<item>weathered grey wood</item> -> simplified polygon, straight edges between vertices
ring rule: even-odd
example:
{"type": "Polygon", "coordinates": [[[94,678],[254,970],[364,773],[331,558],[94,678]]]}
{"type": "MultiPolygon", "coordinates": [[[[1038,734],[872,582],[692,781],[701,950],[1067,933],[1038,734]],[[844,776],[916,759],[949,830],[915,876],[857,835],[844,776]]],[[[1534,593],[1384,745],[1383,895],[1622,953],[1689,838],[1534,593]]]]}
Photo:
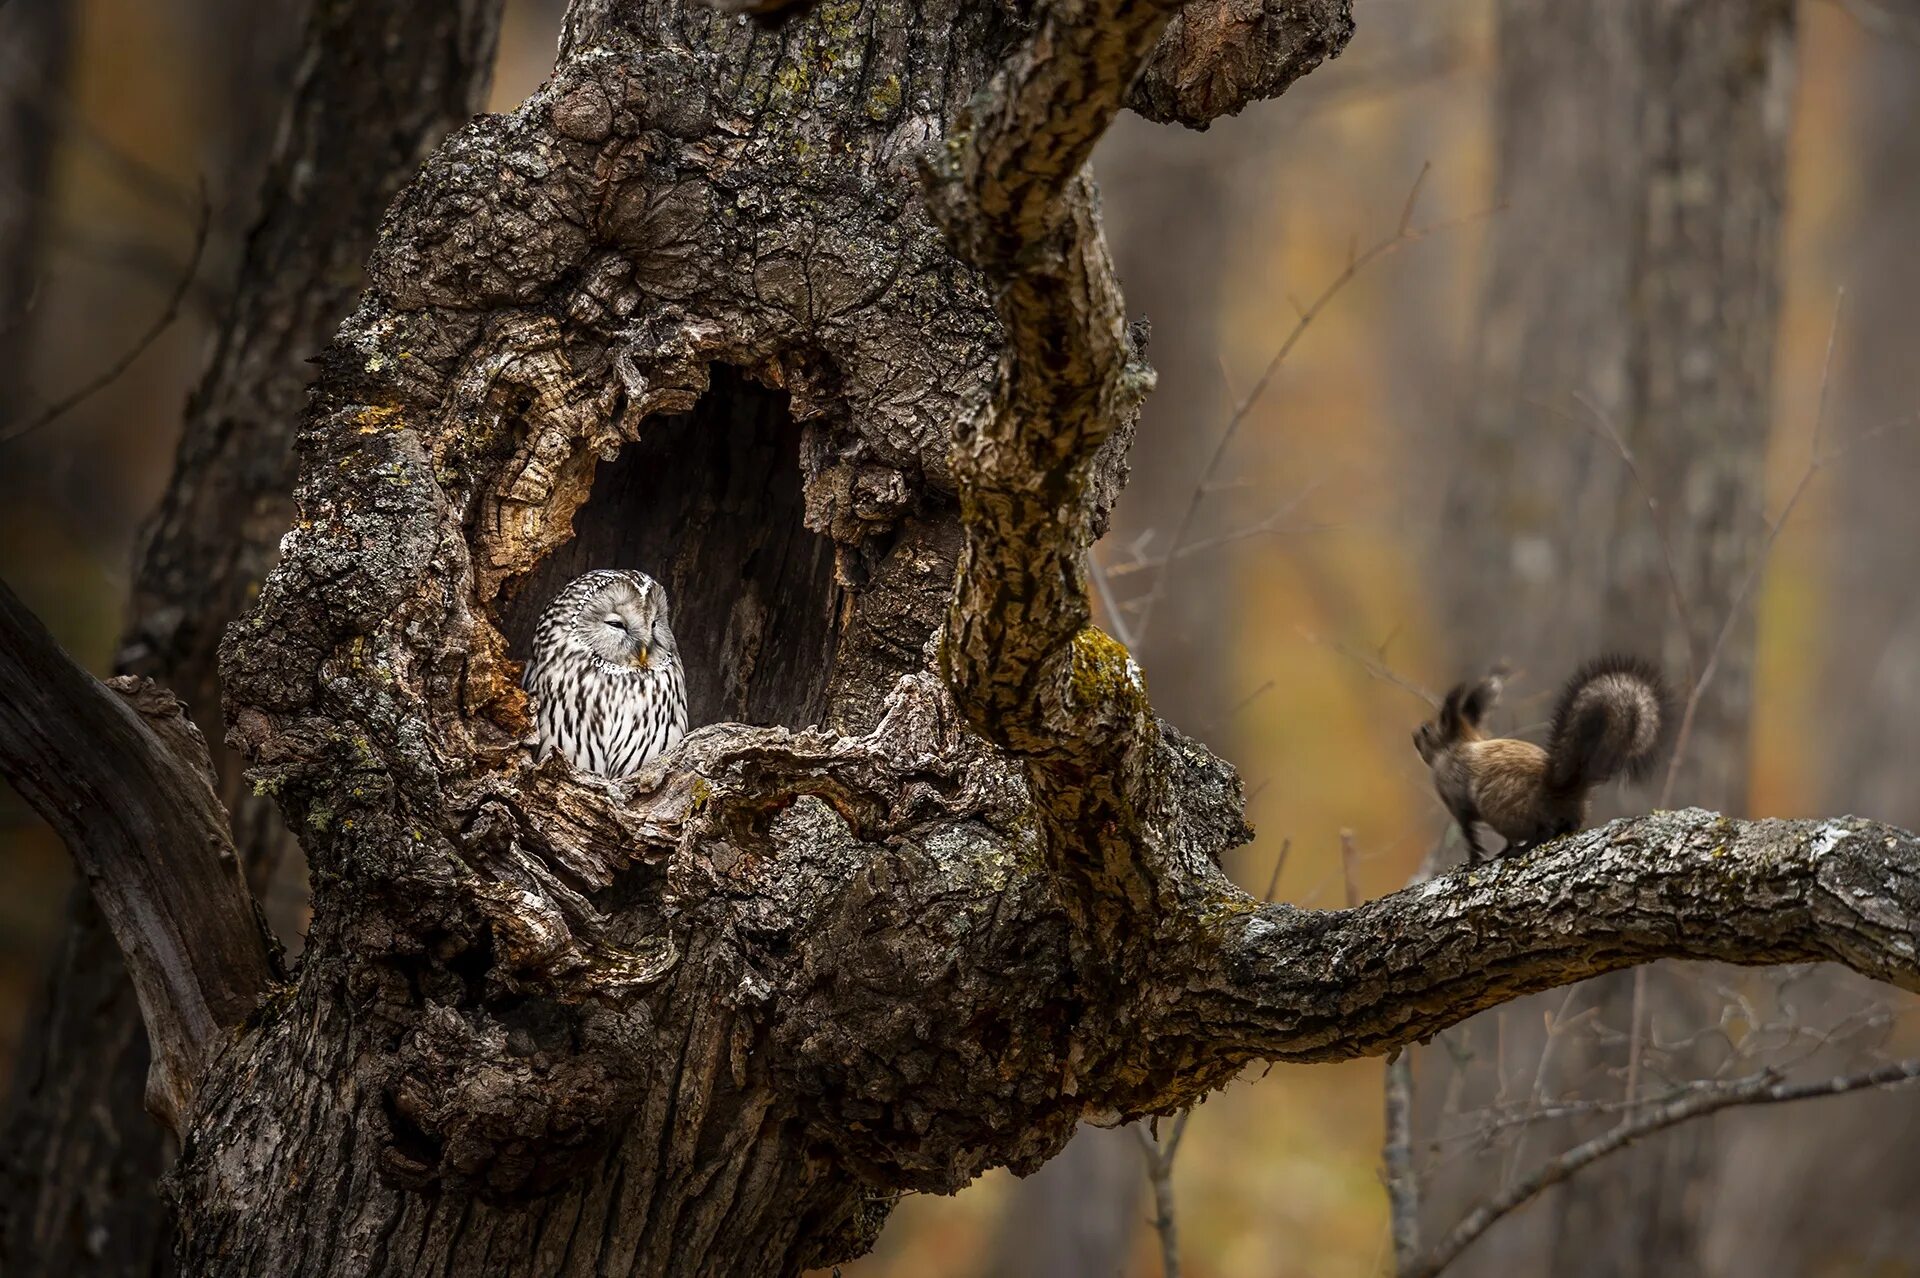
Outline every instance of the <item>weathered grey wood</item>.
{"type": "Polygon", "coordinates": [[[0,771],[62,837],[87,881],[130,970],[153,1052],[146,1088],[147,1106],[175,1132],[185,1129],[200,1078],[233,1031],[249,1016],[276,973],[229,835],[204,743],[175,698],[149,681],[121,677],[103,685],[74,663],[5,584],[0,581],[0,771]]]}

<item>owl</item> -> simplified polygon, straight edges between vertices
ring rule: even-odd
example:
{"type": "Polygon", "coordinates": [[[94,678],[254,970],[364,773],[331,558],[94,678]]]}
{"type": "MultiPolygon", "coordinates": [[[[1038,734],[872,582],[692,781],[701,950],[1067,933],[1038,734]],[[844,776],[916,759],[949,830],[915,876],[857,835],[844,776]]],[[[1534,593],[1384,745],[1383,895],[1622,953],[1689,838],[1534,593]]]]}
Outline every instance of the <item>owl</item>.
{"type": "Polygon", "coordinates": [[[557,594],[539,619],[523,684],[532,701],[541,758],[556,750],[578,770],[614,779],[630,776],[678,742],[687,727],[687,700],[682,664],[670,626],[668,601],[661,585],[639,571],[595,570],[576,578],[557,594]]]}

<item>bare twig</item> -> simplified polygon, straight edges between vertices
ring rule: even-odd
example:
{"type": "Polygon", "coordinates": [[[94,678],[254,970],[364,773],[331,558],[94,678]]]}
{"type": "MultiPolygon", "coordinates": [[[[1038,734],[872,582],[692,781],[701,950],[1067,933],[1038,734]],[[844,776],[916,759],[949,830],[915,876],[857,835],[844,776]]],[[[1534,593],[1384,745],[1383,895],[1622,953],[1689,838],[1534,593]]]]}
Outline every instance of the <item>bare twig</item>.
{"type": "Polygon", "coordinates": [[[203,187],[200,198],[200,210],[190,257],[162,311],[139,339],[112,364],[88,381],[31,417],[11,422],[0,428],[0,444],[9,443],[49,425],[122,376],[132,365],[177,319],[197,275],[205,247],[211,218],[211,208],[203,187]]]}
{"type": "Polygon", "coordinates": [[[1230,708],[1229,715],[1234,716],[1239,714],[1277,686],[1277,680],[1270,678],[1238,701],[1230,708]]]}
{"type": "Polygon", "coordinates": [[[1291,847],[1291,841],[1289,837],[1283,839],[1279,852],[1276,858],[1269,882],[1262,899],[1269,902],[1274,900],[1280,878],[1285,867],[1291,847]]]}
{"type": "MultiPolygon", "coordinates": [[[[1486,213],[1414,227],[1410,220],[1431,165],[1424,163],[1409,191],[1395,232],[1361,252],[1356,245],[1351,248],[1345,266],[1312,301],[1304,305],[1294,301],[1298,319],[1245,396],[1239,401],[1214,444],[1210,457],[1193,489],[1164,559],[1170,563],[1182,557],[1203,500],[1240,428],[1298,342],[1326,308],[1366,266],[1406,246],[1439,232],[1478,220],[1486,213]]],[[[1167,589],[1168,578],[1165,572],[1158,574],[1136,617],[1135,632],[1143,643],[1148,635],[1155,610],[1167,589]]]]}
{"type": "Polygon", "coordinates": [[[1405,1271],[1419,1257],[1419,1184],[1412,1160],[1412,1078],[1411,1051],[1401,1050],[1388,1061],[1384,1088],[1385,1128],[1384,1157],[1386,1186],[1390,1211],[1390,1226],[1396,1273],[1405,1271]]]}
{"type": "MultiPolygon", "coordinates": [[[[1660,549],[1670,603],[1683,635],[1692,636],[1690,613],[1685,592],[1680,583],[1672,547],[1654,490],[1647,482],[1636,457],[1608,413],[1596,401],[1577,391],[1572,398],[1591,416],[1601,435],[1616,451],[1645,502],[1650,522],[1660,549]]],[[[1544,408],[1574,422],[1580,420],[1550,405],[1541,404],[1544,408]]],[[[1689,643],[1689,685],[1693,682],[1693,654],[1689,643]]]]}
{"type": "Polygon", "coordinates": [[[1141,1147],[1155,1201],[1154,1226],[1159,1237],[1164,1278],[1180,1278],[1181,1271],[1177,1222],[1171,1177],[1175,1158],[1192,1110],[1186,1110],[1177,1115],[1166,1142],[1158,1142],[1146,1123],[1136,1124],[1133,1129],[1141,1147]]]}
{"type": "MultiPolygon", "coordinates": [[[[1215,536],[1189,542],[1166,555],[1151,558],[1142,556],[1108,570],[1114,577],[1145,571],[1163,569],[1174,561],[1261,536],[1329,531],[1341,525],[1327,523],[1287,524],[1281,522],[1320,487],[1320,481],[1315,481],[1273,511],[1250,525],[1215,536]]],[[[1219,492],[1219,486],[1206,486],[1205,493],[1219,492]]],[[[1135,606],[1137,610],[1145,607],[1149,595],[1135,606]]]]}
{"type": "Polygon", "coordinates": [[[1920,1081],[1920,1060],[1908,1060],[1855,1074],[1798,1084],[1784,1082],[1772,1071],[1707,1090],[1695,1091],[1649,1111],[1565,1152],[1470,1213],[1427,1254],[1401,1270],[1399,1278],[1434,1278],[1501,1218],[1588,1165],[1644,1137],[1695,1118],[1735,1106],[1780,1103],[1920,1081]]]}
{"type": "MultiPolygon", "coordinates": [[[[1557,1045],[1569,1025],[1567,1014],[1581,986],[1570,986],[1556,1011],[1546,1014],[1543,1046],[1535,1067],[1532,1086],[1525,1104],[1526,1111],[1537,1114],[1543,1107],[1546,1076],[1557,1045]]],[[[1528,1130],[1524,1125],[1510,1152],[1502,1176],[1502,1184],[1510,1182],[1524,1155],[1528,1130]]],[[[1589,1013],[1597,1013],[1597,1009],[1589,1009],[1589,1013]]]]}
{"type": "Polygon", "coordinates": [[[1648,984],[1648,967],[1642,966],[1635,969],[1630,1014],[1630,1042],[1624,1100],[1631,1105],[1637,1097],[1642,1063],[1648,984]]]}
{"type": "MultiPolygon", "coordinates": [[[[1396,1274],[1413,1264],[1419,1253],[1419,1176],[1413,1164],[1413,1085],[1411,1048],[1390,1054],[1385,1075],[1384,1090],[1385,1134],[1383,1144],[1383,1175],[1390,1208],[1390,1234],[1396,1274]]],[[[1437,865],[1441,844],[1431,844],[1407,884],[1412,887],[1430,880],[1437,865]]]]}
{"type": "Polygon", "coordinates": [[[1346,907],[1350,908],[1358,904],[1359,895],[1354,871],[1357,857],[1354,832],[1350,829],[1342,828],[1339,833],[1341,865],[1346,907]]]}
{"type": "Polygon", "coordinates": [[[1103,611],[1116,639],[1131,650],[1134,646],[1134,640],[1124,612],[1117,602],[1110,584],[1110,573],[1097,554],[1090,553],[1088,557],[1089,567],[1103,611]]]}
{"type": "Polygon", "coordinates": [[[1409,693],[1432,707],[1440,705],[1440,697],[1423,686],[1400,674],[1387,665],[1381,657],[1360,650],[1345,641],[1326,639],[1303,627],[1298,631],[1306,641],[1328,648],[1360,665],[1369,675],[1409,693]]]}

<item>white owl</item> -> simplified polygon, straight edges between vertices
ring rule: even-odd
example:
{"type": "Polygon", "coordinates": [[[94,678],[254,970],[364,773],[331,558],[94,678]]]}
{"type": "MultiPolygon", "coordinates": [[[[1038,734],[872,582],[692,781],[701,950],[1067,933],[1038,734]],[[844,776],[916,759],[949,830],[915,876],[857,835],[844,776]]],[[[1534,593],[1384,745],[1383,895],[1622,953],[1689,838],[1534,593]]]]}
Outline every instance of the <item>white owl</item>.
{"type": "Polygon", "coordinates": [[[679,652],[669,624],[669,605],[663,587],[639,571],[595,570],[576,578],[555,596],[538,623],[523,683],[532,701],[541,758],[556,750],[578,770],[614,779],[629,777],[677,743],[687,728],[687,696],[679,652]]]}

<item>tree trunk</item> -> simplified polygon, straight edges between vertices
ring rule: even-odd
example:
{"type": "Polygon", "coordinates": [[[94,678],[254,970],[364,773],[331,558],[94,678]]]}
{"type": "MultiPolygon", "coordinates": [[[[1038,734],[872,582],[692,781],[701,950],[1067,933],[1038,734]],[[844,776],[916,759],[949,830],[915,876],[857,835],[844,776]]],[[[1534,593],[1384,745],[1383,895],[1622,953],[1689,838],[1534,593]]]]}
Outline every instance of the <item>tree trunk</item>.
{"type": "MultiPolygon", "coordinates": [[[[1615,649],[1656,657],[1683,692],[1705,666],[1759,550],[1792,43],[1791,7],[1780,0],[1717,0],[1713,3],[1509,0],[1501,6],[1496,104],[1501,191],[1509,206],[1495,225],[1483,294],[1477,390],[1467,413],[1441,544],[1445,613],[1460,650],[1461,672],[1510,657],[1539,696],[1517,715],[1522,725],[1545,718],[1551,685],[1587,655],[1615,649]]],[[[1713,1174],[1704,1123],[1676,1129],[1586,1172],[1561,1191],[1556,1236],[1508,1229],[1466,1261],[1492,1271],[1607,1275],[1700,1273],[1705,1189],[1713,1174]]],[[[1685,746],[1673,797],[1736,812],[1744,808],[1754,624],[1749,610],[1734,620],[1685,746]]],[[[1669,1040],[1713,1017],[1683,986],[1652,972],[1613,978],[1597,993],[1601,1023],[1622,1032],[1624,1045],[1604,1051],[1560,1043],[1554,1074],[1609,1088],[1638,1073],[1635,1044],[1656,1028],[1669,1040]]],[[[1428,1200],[1439,1226],[1492,1189],[1498,1156],[1428,1200]]],[[[1548,1049],[1536,1033],[1517,1029],[1503,1041],[1509,1061],[1548,1049]]],[[[1495,1085],[1483,1067],[1479,1099],[1495,1085]]]]}
{"type": "MultiPolygon", "coordinates": [[[[258,591],[292,515],[293,435],[312,370],[307,361],[351,307],[380,212],[432,143],[479,108],[490,69],[498,0],[465,0],[457,6],[325,5],[318,8],[284,118],[282,140],[261,188],[260,210],[211,363],[188,407],[175,474],[140,554],[122,669],[160,678],[188,702],[213,748],[241,852],[256,886],[272,883],[284,858],[299,855],[269,801],[251,796],[223,740],[216,652],[222,631],[258,591]]],[[[156,1181],[172,1157],[171,1141],[140,1109],[149,1058],[132,989],[113,939],[83,889],[75,895],[69,934],[48,975],[44,1009],[24,1047],[6,1127],[3,1182],[15,1188],[0,1203],[0,1269],[11,1275],[148,1274],[164,1266],[171,1239],[156,1181]]]]}

